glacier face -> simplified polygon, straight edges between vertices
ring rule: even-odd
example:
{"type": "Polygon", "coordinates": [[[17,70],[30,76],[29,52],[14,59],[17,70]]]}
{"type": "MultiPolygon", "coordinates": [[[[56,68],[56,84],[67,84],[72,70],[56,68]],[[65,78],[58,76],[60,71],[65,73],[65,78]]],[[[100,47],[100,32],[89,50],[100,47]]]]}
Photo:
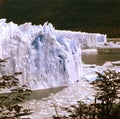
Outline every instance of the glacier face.
{"type": "MultiPolygon", "coordinates": [[[[80,79],[82,75],[82,68],[81,51],[81,47],[84,42],[83,38],[84,39],[89,38],[85,35],[90,35],[90,36],[92,40],[92,34],[77,32],[63,31],[55,30],[51,23],[46,23],[42,26],[43,25],[32,25],[31,23],[27,23],[20,25],[15,24],[12,22],[8,23],[7,24],[5,19],[1,19],[0,22],[0,58],[2,59],[6,58],[10,58],[3,69],[1,73],[13,74],[14,72],[18,72],[20,71],[24,73],[19,77],[20,81],[20,84],[24,84],[31,88],[32,89],[41,89],[60,86],[67,85],[71,84],[80,79]]],[[[98,37],[96,34],[96,38],[94,35],[93,39],[96,44],[98,37]]],[[[105,35],[98,35],[102,37],[105,35]]]]}
{"type": "Polygon", "coordinates": [[[90,33],[78,32],[68,31],[64,31],[56,30],[57,34],[61,37],[71,39],[75,40],[73,39],[78,39],[80,44],[81,44],[81,48],[84,49],[96,49],[97,44],[102,43],[108,42],[107,41],[107,36],[103,34],[97,33],[90,33]]]}

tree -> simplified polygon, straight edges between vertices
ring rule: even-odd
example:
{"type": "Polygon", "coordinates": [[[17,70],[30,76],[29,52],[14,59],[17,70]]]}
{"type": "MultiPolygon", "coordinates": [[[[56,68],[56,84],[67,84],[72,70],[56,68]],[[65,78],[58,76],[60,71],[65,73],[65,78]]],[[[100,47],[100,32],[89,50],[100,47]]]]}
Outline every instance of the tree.
{"type": "MultiPolygon", "coordinates": [[[[28,115],[32,113],[33,112],[29,109],[25,109],[20,105],[20,101],[21,103],[26,97],[26,96],[30,95],[31,90],[30,90],[24,85],[20,86],[20,87],[18,86],[19,80],[17,76],[22,74],[22,72],[17,72],[12,75],[1,75],[0,80],[0,92],[4,89],[9,89],[10,91],[9,93],[1,94],[0,95],[0,119],[17,119],[21,116],[24,115],[28,115]]],[[[5,62],[7,62],[8,58],[4,59],[0,59],[0,65],[1,69],[3,67],[5,62]]]]}
{"type": "Polygon", "coordinates": [[[97,94],[95,96],[95,100],[93,104],[90,104],[88,105],[83,102],[80,101],[79,100],[77,105],[73,105],[68,108],[64,108],[66,111],[70,113],[68,116],[60,117],[59,115],[55,116],[53,116],[53,119],[120,119],[120,85],[120,72],[118,72],[110,70],[105,70],[103,74],[96,72],[98,76],[97,80],[94,81],[90,84],[94,85],[97,92],[97,94]]]}
{"type": "Polygon", "coordinates": [[[96,88],[97,92],[98,90],[96,97],[96,101],[99,101],[95,103],[95,108],[97,108],[97,117],[100,119],[114,119],[114,116],[117,119],[119,119],[120,117],[120,97],[119,93],[120,89],[120,72],[118,72],[111,70],[107,70],[103,72],[105,73],[103,74],[97,72],[98,76],[99,79],[100,77],[100,80],[97,80],[92,83],[96,88]]]}

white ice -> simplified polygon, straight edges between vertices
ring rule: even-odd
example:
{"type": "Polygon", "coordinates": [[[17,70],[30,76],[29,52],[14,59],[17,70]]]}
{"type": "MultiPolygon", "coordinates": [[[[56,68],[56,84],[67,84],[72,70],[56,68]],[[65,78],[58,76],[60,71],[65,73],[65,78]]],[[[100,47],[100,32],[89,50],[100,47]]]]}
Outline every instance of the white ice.
{"type": "Polygon", "coordinates": [[[18,25],[12,22],[8,23],[6,23],[6,19],[1,19],[0,22],[0,58],[2,59],[6,58],[10,58],[1,72],[3,74],[7,73],[8,74],[13,74],[14,72],[18,72],[20,71],[24,73],[19,77],[20,79],[20,84],[24,84],[31,88],[32,89],[41,89],[60,86],[72,84],[77,81],[80,80],[83,74],[82,66],[81,53],[81,48],[84,49],[96,47],[97,42],[105,42],[106,40],[106,35],[98,34],[94,34],[78,32],[66,31],[55,30],[55,28],[50,23],[46,23],[42,26],[43,25],[32,25],[31,23],[27,23],[20,25],[18,25]]]}

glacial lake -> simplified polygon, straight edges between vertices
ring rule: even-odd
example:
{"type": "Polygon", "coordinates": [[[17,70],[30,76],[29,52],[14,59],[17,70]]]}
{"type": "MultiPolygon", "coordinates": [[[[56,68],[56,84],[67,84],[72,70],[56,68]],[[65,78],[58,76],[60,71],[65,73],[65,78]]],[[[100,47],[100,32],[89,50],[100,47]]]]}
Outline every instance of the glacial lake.
{"type": "MultiPolygon", "coordinates": [[[[31,92],[26,92],[26,93],[31,95],[26,95],[26,96],[25,100],[24,98],[22,102],[31,100],[35,99],[36,100],[44,100],[42,101],[48,100],[48,97],[55,94],[60,91],[64,89],[65,88],[67,87],[64,86],[62,87],[51,88],[47,89],[35,90],[31,92]]],[[[7,102],[11,101],[11,99],[15,98],[21,95],[21,93],[13,93],[9,96],[10,97],[3,102],[9,103],[7,102]]],[[[0,94],[0,97],[9,95],[9,93],[4,93],[6,94],[0,94]]],[[[19,103],[17,102],[19,101],[16,102],[14,99],[13,103],[19,103]]],[[[1,97],[0,101],[0,103],[2,99],[1,97]]]]}
{"type": "Polygon", "coordinates": [[[30,100],[34,99],[39,100],[46,100],[48,96],[53,95],[62,90],[66,87],[65,86],[63,87],[59,87],[47,89],[36,90],[29,94],[31,95],[27,97],[26,100],[30,100]]]}
{"type": "MultiPolygon", "coordinates": [[[[91,64],[102,65],[107,61],[120,61],[120,49],[114,49],[116,50],[112,49],[112,51],[108,50],[109,51],[105,50],[99,52],[91,51],[91,53],[89,49],[89,53],[82,53],[82,59],[85,64],[91,64]]],[[[107,38],[107,41],[110,42],[120,42],[120,38],[107,38]]]]}
{"type": "Polygon", "coordinates": [[[91,64],[102,65],[107,61],[120,61],[120,50],[119,48],[117,52],[103,52],[93,53],[95,52],[87,53],[83,53],[82,55],[82,59],[85,64],[91,64]]]}

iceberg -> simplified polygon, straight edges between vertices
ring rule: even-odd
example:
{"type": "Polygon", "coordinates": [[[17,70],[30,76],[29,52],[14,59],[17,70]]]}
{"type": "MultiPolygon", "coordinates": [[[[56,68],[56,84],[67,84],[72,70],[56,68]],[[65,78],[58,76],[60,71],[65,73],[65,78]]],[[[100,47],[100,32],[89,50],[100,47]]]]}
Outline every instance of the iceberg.
{"type": "Polygon", "coordinates": [[[88,48],[95,47],[98,39],[103,38],[105,39],[105,35],[99,34],[92,34],[79,32],[65,31],[56,30],[51,23],[46,23],[43,25],[32,25],[32,23],[26,23],[19,25],[12,22],[6,23],[6,19],[1,19],[0,22],[0,58],[2,59],[6,58],[10,58],[6,64],[6,66],[2,68],[1,73],[2,74],[8,74],[10,75],[16,72],[23,72],[23,74],[19,77],[19,81],[20,85],[26,85],[33,90],[38,89],[42,89],[61,86],[69,85],[81,79],[83,73],[82,66],[81,51],[81,47],[84,48],[84,47],[88,48]],[[94,44],[92,43],[95,42],[94,44]]]}

